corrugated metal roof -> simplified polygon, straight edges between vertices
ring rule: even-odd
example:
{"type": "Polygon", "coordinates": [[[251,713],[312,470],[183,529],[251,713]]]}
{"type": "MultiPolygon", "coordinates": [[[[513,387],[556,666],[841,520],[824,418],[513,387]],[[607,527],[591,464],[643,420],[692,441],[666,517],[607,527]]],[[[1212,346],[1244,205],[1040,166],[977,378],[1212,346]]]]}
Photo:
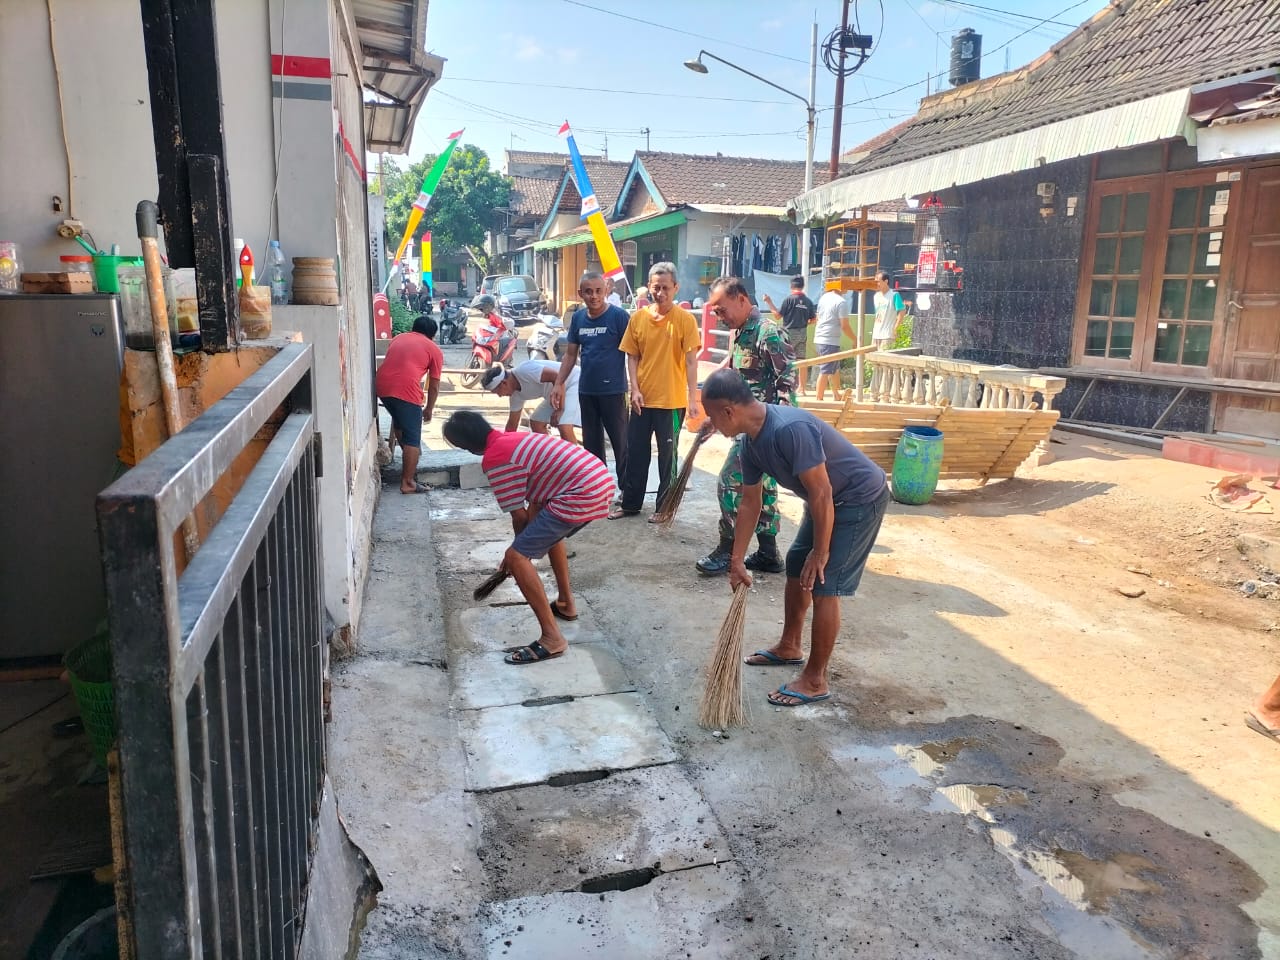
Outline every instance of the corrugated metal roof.
{"type": "MultiPolygon", "coordinates": [[[[682,210],[676,210],[664,213],[652,214],[632,218],[609,225],[609,231],[614,240],[618,241],[645,235],[682,224],[688,220],[682,210]]],[[[551,238],[539,241],[531,245],[533,249],[541,251],[582,244],[590,242],[592,238],[588,227],[584,226],[551,238]]]]}
{"type": "Polygon", "coordinates": [[[428,91],[441,77],[444,59],[426,52],[427,0],[353,0],[352,9],[362,54],[362,77],[366,90],[378,99],[367,99],[364,106],[366,147],[369,151],[402,154],[407,152],[417,114],[428,91]]]}
{"type": "Polygon", "coordinates": [[[1182,136],[1194,143],[1194,125],[1187,119],[1190,89],[1181,89],[1002,137],[841,179],[813,190],[793,201],[798,223],[835,215],[853,208],[976,182],[1068,159],[1182,136]]]}
{"type": "Polygon", "coordinates": [[[714,214],[724,214],[742,216],[763,216],[784,217],[786,213],[786,208],[781,206],[742,204],[691,203],[687,207],[697,211],[714,214]]]}

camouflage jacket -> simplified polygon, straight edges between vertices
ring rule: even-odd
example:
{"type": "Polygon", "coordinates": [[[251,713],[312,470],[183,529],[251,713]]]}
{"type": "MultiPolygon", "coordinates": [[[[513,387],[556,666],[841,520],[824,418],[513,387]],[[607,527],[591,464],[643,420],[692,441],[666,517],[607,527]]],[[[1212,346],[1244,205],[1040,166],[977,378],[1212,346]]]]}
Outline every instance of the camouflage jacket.
{"type": "Polygon", "coordinates": [[[772,319],[763,318],[758,311],[753,310],[745,325],[737,331],[732,351],[732,367],[740,372],[749,385],[757,399],[768,404],[795,404],[796,371],[794,365],[796,352],[781,327],[772,319]]]}

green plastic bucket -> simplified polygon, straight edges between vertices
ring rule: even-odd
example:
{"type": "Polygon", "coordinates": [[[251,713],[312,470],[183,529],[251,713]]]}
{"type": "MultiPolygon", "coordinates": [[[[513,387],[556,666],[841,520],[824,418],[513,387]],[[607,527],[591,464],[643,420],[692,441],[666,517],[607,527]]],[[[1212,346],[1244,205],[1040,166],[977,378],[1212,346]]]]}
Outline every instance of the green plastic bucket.
{"type": "Polygon", "coordinates": [[[107,754],[116,739],[116,729],[114,707],[114,694],[111,678],[111,659],[109,633],[99,632],[67,653],[64,659],[74,696],[80,711],[84,727],[90,738],[95,758],[105,767],[107,754]]]}
{"type": "Polygon", "coordinates": [[[939,477],[943,451],[943,432],[931,427],[912,426],[904,429],[896,450],[891,477],[891,490],[893,498],[900,503],[918,505],[927,503],[935,493],[939,477]]]}
{"type": "Polygon", "coordinates": [[[117,270],[120,265],[143,265],[143,258],[136,256],[106,255],[100,254],[93,257],[93,267],[97,291],[101,293],[119,293],[117,270]]]}

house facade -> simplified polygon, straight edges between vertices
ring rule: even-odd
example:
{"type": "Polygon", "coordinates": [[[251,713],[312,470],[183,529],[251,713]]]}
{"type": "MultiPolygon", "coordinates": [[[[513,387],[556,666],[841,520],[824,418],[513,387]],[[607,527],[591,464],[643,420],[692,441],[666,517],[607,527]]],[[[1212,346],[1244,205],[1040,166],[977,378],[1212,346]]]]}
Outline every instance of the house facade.
{"type": "MultiPolygon", "coordinates": [[[[709,155],[639,152],[624,168],[615,190],[604,188],[594,172],[590,174],[599,199],[609,212],[607,218],[632,290],[644,284],[652,264],[668,260],[677,266],[681,300],[705,297],[712,281],[723,274],[739,274],[752,286],[755,271],[789,275],[803,271],[806,258],[800,248],[802,232],[785,218],[787,200],[804,181],[804,163],[709,155]]],[[[561,303],[576,299],[577,277],[591,264],[595,249],[578,213],[578,196],[570,175],[566,175],[556,209],[544,224],[534,250],[551,254],[547,270],[561,303]]],[[[822,263],[822,231],[816,229],[807,260],[813,269],[822,263]]]]}
{"type": "Polygon", "coordinates": [[[1219,432],[1280,439],[1280,76],[1280,8],[1263,0],[1126,0],[1112,4],[1027,67],[928,97],[916,115],[855,163],[851,174],[794,200],[798,220],[833,216],[851,208],[906,197],[918,203],[915,237],[892,265],[900,286],[915,289],[915,341],[929,354],[1044,370],[1068,377],[1069,385],[1057,404],[1067,419],[1162,431],[1219,432]]]}

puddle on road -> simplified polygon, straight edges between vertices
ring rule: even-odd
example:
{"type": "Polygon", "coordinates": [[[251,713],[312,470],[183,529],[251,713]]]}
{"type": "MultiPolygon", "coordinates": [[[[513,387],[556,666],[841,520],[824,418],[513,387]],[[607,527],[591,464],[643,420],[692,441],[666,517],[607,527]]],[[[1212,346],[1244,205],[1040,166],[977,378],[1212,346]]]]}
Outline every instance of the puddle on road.
{"type": "Polygon", "coordinates": [[[885,786],[896,792],[918,794],[927,812],[959,814],[985,835],[1014,866],[1022,883],[1040,893],[1043,916],[1064,946],[1091,960],[1150,960],[1165,956],[1200,956],[1185,952],[1192,942],[1243,947],[1235,956],[1256,956],[1256,930],[1238,906],[1256,896],[1245,888],[1262,886],[1255,874],[1212,842],[1189,836],[1137,811],[1121,808],[1108,796],[1064,782],[1044,782],[1042,761],[1032,782],[1023,768],[1010,778],[1021,786],[979,782],[946,783],[947,779],[1014,770],[998,738],[959,736],[880,746],[855,745],[833,754],[837,761],[868,766],[885,786]],[[1113,809],[1092,810],[1085,804],[1065,808],[1054,790],[1063,790],[1068,806],[1085,794],[1099,807],[1123,810],[1125,816],[1161,825],[1159,830],[1126,824],[1123,836],[1143,837],[1144,851],[1160,850],[1162,840],[1171,860],[1164,868],[1146,856],[1121,850],[1098,855],[1116,843],[1119,829],[1113,809]],[[1221,909],[1202,906],[1222,896],[1221,909]]]}

